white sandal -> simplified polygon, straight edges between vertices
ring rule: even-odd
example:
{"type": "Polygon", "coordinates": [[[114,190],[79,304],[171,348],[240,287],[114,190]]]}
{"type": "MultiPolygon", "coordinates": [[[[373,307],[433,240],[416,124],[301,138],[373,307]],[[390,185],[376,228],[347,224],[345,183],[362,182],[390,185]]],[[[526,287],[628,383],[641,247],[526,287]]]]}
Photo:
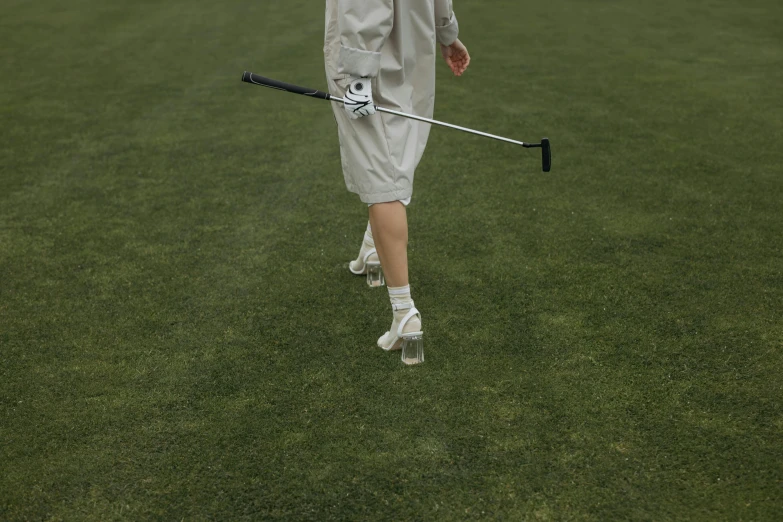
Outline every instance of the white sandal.
{"type": "Polygon", "coordinates": [[[366,252],[363,258],[351,261],[348,266],[352,274],[359,275],[366,275],[368,287],[380,287],[385,285],[385,280],[378,255],[377,250],[373,247],[366,252]]]}
{"type": "Polygon", "coordinates": [[[409,310],[400,322],[395,335],[388,331],[379,338],[377,343],[379,347],[386,351],[392,351],[401,350],[401,356],[402,362],[409,365],[424,362],[423,347],[423,331],[421,331],[421,314],[415,307],[412,301],[408,303],[396,304],[392,305],[393,311],[404,310],[409,310]],[[415,317],[419,320],[419,327],[418,331],[412,331],[404,332],[404,330],[410,320],[415,317]]]}

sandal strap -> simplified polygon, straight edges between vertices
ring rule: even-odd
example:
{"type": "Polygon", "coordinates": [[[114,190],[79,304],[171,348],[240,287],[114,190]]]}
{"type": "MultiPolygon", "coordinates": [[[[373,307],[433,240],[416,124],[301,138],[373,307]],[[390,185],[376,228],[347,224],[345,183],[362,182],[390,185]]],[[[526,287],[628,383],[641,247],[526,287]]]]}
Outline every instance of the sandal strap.
{"type": "Polygon", "coordinates": [[[370,248],[372,249],[368,250],[363,259],[363,263],[366,265],[369,257],[372,255],[377,253],[377,252],[375,248],[370,248]]]}
{"type": "Polygon", "coordinates": [[[407,302],[394,304],[392,304],[392,307],[393,311],[408,310],[414,308],[414,303],[411,301],[407,302]]]}
{"type": "Polygon", "coordinates": [[[402,338],[403,334],[403,328],[412,317],[417,316],[421,316],[420,312],[411,303],[411,307],[409,311],[400,322],[397,333],[397,338],[402,338]]]}

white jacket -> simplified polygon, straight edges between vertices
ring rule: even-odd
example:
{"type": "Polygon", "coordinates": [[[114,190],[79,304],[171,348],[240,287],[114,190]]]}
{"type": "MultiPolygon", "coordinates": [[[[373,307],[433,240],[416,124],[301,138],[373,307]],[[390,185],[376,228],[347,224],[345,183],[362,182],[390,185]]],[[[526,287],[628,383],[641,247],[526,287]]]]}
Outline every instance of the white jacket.
{"type": "MultiPolygon", "coordinates": [[[[430,118],[433,114],[435,89],[436,41],[447,46],[458,38],[458,25],[450,0],[327,0],[324,54],[326,71],[330,92],[342,97],[351,78],[372,77],[374,102],[378,105],[430,118]]],[[[406,199],[411,196],[414,173],[426,146],[430,125],[391,115],[381,113],[351,121],[340,104],[333,104],[340,142],[343,170],[347,188],[358,194],[366,204],[406,199]]]]}

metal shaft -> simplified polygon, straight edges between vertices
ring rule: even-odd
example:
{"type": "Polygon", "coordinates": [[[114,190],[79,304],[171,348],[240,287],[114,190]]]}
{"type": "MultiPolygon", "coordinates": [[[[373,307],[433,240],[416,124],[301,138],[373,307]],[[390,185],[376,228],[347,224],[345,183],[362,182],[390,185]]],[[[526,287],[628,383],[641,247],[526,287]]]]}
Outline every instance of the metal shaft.
{"type": "MultiPolygon", "coordinates": [[[[377,106],[375,106],[376,111],[387,113],[412,119],[431,124],[450,128],[469,133],[490,138],[497,140],[522,146],[528,148],[542,146],[539,144],[531,144],[479,131],[436,120],[422,117],[377,106]]],[[[337,97],[332,95],[328,99],[335,102],[345,103],[343,98],[337,97]]]]}

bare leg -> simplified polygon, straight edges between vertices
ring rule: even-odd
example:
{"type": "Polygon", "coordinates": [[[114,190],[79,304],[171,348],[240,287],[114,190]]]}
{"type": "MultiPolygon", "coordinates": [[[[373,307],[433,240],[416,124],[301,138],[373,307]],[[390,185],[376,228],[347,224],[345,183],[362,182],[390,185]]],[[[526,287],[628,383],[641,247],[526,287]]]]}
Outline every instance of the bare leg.
{"type": "MultiPolygon", "coordinates": [[[[409,286],[407,253],[408,235],[406,208],[400,201],[376,204],[370,206],[369,215],[376,249],[387,281],[389,296],[393,311],[392,325],[386,333],[378,339],[378,346],[388,351],[400,349],[409,350],[403,346],[411,346],[415,350],[421,351],[422,333],[421,317],[412,300],[409,286]]],[[[419,361],[415,355],[411,360],[409,356],[404,360],[408,365],[419,361]]]]}
{"type": "Polygon", "coordinates": [[[369,207],[369,217],[376,249],[389,287],[403,287],[409,285],[408,274],[408,262],[407,255],[408,231],[406,209],[404,205],[398,201],[375,204],[369,207]]]}

